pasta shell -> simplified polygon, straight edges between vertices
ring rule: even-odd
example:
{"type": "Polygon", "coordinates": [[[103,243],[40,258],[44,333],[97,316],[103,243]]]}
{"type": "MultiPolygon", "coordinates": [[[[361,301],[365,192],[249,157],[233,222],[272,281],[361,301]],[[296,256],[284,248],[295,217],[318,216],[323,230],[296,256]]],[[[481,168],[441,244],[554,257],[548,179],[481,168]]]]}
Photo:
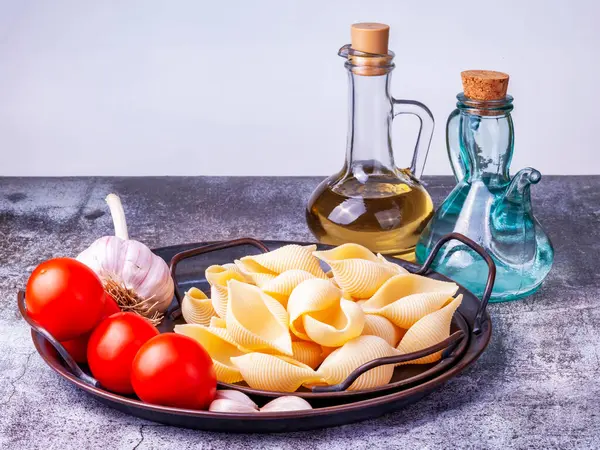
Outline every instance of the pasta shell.
{"type": "Polygon", "coordinates": [[[437,310],[447,303],[459,287],[454,283],[440,281],[412,274],[396,275],[387,281],[376,293],[371,299],[361,305],[366,314],[375,314],[385,317],[401,328],[408,328],[425,316],[437,310]]]}
{"type": "Polygon", "coordinates": [[[214,316],[215,317],[211,317],[210,321],[209,326],[215,328],[226,328],[226,321],[220,317],[214,316]]]}
{"type": "Polygon", "coordinates": [[[251,276],[251,272],[249,268],[244,265],[241,261],[236,259],[233,264],[236,268],[238,272],[242,275],[247,283],[255,284],[251,276]]]}
{"type": "Polygon", "coordinates": [[[204,275],[211,286],[211,296],[213,308],[219,317],[223,318],[226,316],[228,292],[227,289],[227,282],[230,280],[246,281],[241,273],[236,269],[232,269],[231,264],[221,266],[219,265],[212,265],[207,268],[204,275]]]}
{"type": "Polygon", "coordinates": [[[274,351],[291,356],[293,352],[290,334],[287,325],[287,314],[285,310],[277,301],[261,291],[258,287],[231,279],[228,283],[229,295],[227,305],[226,326],[229,333],[238,345],[253,351],[274,351]]]}
{"type": "MultiPolygon", "coordinates": [[[[212,358],[217,380],[226,383],[233,383],[241,381],[242,377],[240,372],[232,362],[230,358],[240,356],[244,354],[236,345],[229,340],[224,338],[221,333],[215,333],[213,329],[194,324],[186,324],[184,325],[176,325],[174,328],[175,333],[181,334],[190,337],[199,342],[212,358]]],[[[222,329],[215,329],[221,331],[226,331],[222,329]]]]}
{"type": "Polygon", "coordinates": [[[221,266],[231,272],[239,273],[238,274],[243,276],[243,273],[238,266],[234,263],[226,263],[221,266]]]}
{"type": "Polygon", "coordinates": [[[208,325],[212,317],[216,315],[216,314],[211,301],[200,289],[193,287],[186,292],[181,305],[181,311],[185,321],[192,324],[208,325]]]}
{"type": "Polygon", "coordinates": [[[321,346],[321,357],[324,359],[329,356],[332,352],[338,349],[340,347],[331,347],[321,346]]]}
{"type": "Polygon", "coordinates": [[[384,282],[393,276],[398,274],[397,266],[388,262],[384,263],[366,248],[357,244],[345,244],[330,250],[314,252],[314,255],[325,262],[329,265],[334,275],[335,281],[342,291],[355,299],[365,299],[371,297],[379,288],[384,282]]]}
{"type": "MultiPolygon", "coordinates": [[[[436,344],[448,338],[450,334],[451,323],[454,313],[460,305],[462,301],[462,293],[448,304],[439,310],[427,315],[415,323],[405,334],[397,348],[400,354],[405,354],[424,349],[436,344]]],[[[420,358],[403,364],[427,364],[437,361],[441,358],[442,350],[432,355],[420,358]]]]}
{"type": "Polygon", "coordinates": [[[331,261],[336,261],[352,259],[360,259],[375,262],[379,261],[376,255],[365,247],[359,244],[353,243],[347,243],[329,250],[321,251],[315,251],[313,254],[318,258],[328,263],[331,261]]]}
{"type": "Polygon", "coordinates": [[[270,272],[260,272],[260,270],[264,270],[259,266],[254,264],[250,261],[243,262],[239,260],[235,260],[235,264],[238,269],[248,283],[261,287],[276,278],[277,274],[270,272]],[[259,271],[253,271],[253,269],[257,270],[259,271]]]}
{"type": "Polygon", "coordinates": [[[363,305],[364,312],[368,315],[373,314],[382,316],[388,319],[398,327],[408,329],[419,320],[429,314],[440,309],[444,305],[453,297],[450,295],[438,292],[425,292],[406,296],[395,301],[388,305],[378,309],[363,305]]]}
{"type": "MultiPolygon", "coordinates": [[[[397,354],[396,350],[380,337],[367,335],[368,336],[360,336],[351,340],[330,354],[321,365],[317,372],[330,385],[337,384],[345,380],[350,374],[353,371],[365,363],[378,358],[390,356],[397,354]]],[[[377,367],[368,371],[360,376],[348,389],[351,390],[358,390],[367,389],[387,384],[391,380],[394,369],[394,365],[390,364],[377,367]]]]}
{"type": "Polygon", "coordinates": [[[389,261],[382,255],[379,252],[377,255],[377,259],[383,264],[391,268],[397,272],[399,274],[405,274],[410,273],[406,269],[399,265],[389,261]]]}
{"type": "Polygon", "coordinates": [[[327,279],[312,279],[303,282],[295,288],[288,302],[288,311],[290,315],[290,328],[294,334],[302,339],[313,341],[320,345],[331,347],[338,347],[361,333],[364,325],[364,314],[360,306],[351,301],[342,298],[340,289],[335,288],[327,279]]]}
{"type": "Polygon", "coordinates": [[[306,341],[293,341],[292,344],[293,355],[293,359],[305,364],[315,370],[321,363],[324,359],[324,356],[322,356],[322,351],[321,346],[315,343],[306,341]]]}
{"type": "Polygon", "coordinates": [[[231,279],[235,279],[239,281],[245,281],[243,275],[235,265],[236,264],[227,264],[223,265],[212,265],[208,267],[205,271],[205,275],[206,279],[211,286],[216,285],[220,286],[227,287],[227,282],[231,279]]]}
{"type": "Polygon", "coordinates": [[[341,298],[339,301],[339,307],[332,309],[311,314],[310,313],[303,315],[303,325],[306,333],[311,340],[321,345],[329,347],[338,347],[361,334],[365,323],[365,315],[361,308],[352,301],[341,298]]]}
{"type": "Polygon", "coordinates": [[[247,384],[252,388],[271,391],[290,392],[295,392],[302,384],[309,384],[322,383],[321,377],[312,369],[308,366],[292,359],[282,356],[278,356],[261,353],[248,353],[248,354],[230,359],[239,370],[247,384]]]}
{"type": "Polygon", "coordinates": [[[289,314],[289,322],[290,330],[298,337],[305,340],[310,340],[304,329],[302,321],[302,315],[311,312],[316,312],[326,310],[336,306],[339,302],[342,292],[326,280],[318,279],[311,279],[300,283],[293,291],[288,300],[287,310],[289,314]]]}
{"type": "Polygon", "coordinates": [[[262,284],[261,289],[266,293],[281,303],[284,307],[287,306],[287,301],[294,288],[302,282],[309,279],[315,278],[315,276],[308,272],[297,269],[289,270],[262,284]]]}
{"type": "Polygon", "coordinates": [[[399,342],[402,336],[402,332],[400,328],[396,326],[386,318],[382,316],[368,314],[365,318],[365,324],[361,335],[371,335],[380,337],[386,341],[390,346],[395,347],[399,342]]]}
{"type": "Polygon", "coordinates": [[[243,257],[241,260],[250,272],[255,272],[276,274],[280,274],[286,271],[297,269],[306,271],[317,277],[325,278],[325,274],[321,268],[319,262],[312,254],[316,249],[316,245],[301,246],[295,244],[291,244],[267,253],[243,257]]]}

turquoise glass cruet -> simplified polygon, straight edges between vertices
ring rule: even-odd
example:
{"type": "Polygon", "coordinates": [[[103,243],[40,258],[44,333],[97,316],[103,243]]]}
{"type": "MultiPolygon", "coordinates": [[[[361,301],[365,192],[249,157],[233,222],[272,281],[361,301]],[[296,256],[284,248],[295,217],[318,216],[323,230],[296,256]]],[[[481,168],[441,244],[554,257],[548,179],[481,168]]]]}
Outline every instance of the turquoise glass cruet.
{"type": "MultiPolygon", "coordinates": [[[[514,135],[512,116],[513,99],[510,95],[494,100],[475,100],[462,93],[457,96],[457,109],[452,112],[447,123],[447,149],[457,184],[436,212],[422,234],[416,248],[416,256],[420,264],[424,261],[435,244],[444,235],[453,231],[464,234],[485,248],[497,265],[497,275],[491,301],[503,301],[519,299],[529,295],[537,290],[551,269],[554,253],[550,240],[533,214],[530,192],[530,187],[541,180],[541,173],[532,168],[524,168],[510,179],[509,168],[513,153],[514,135]]],[[[479,296],[483,293],[488,269],[484,261],[473,251],[461,243],[450,242],[440,251],[433,268],[461,284],[479,296]]]]}

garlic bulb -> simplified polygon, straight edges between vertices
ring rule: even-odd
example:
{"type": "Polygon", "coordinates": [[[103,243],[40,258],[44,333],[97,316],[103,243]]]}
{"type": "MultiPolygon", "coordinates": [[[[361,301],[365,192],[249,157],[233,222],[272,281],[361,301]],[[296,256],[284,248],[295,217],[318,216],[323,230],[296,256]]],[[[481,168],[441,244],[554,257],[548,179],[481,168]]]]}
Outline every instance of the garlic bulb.
{"type": "Polygon", "coordinates": [[[87,249],[78,255],[77,259],[92,269],[105,283],[109,281],[124,288],[129,296],[137,296],[140,302],[146,306],[144,316],[164,312],[171,303],[174,292],[174,285],[166,262],[154,253],[145,245],[137,241],[129,239],[125,217],[122,205],[118,196],[114,194],[109,194],[106,199],[111,213],[115,230],[115,236],[105,236],[98,239],[87,249]]]}
{"type": "Polygon", "coordinates": [[[212,401],[209,407],[209,411],[213,412],[234,413],[253,413],[258,412],[258,410],[246,404],[238,402],[234,400],[226,399],[217,399],[212,401]]]}
{"type": "Polygon", "coordinates": [[[294,396],[283,396],[275,399],[263,406],[260,410],[260,412],[278,412],[289,411],[310,410],[314,408],[310,405],[307,401],[300,397],[294,396]]]}
{"type": "Polygon", "coordinates": [[[258,406],[245,394],[241,392],[236,390],[231,389],[229,390],[217,390],[215,400],[224,399],[230,400],[239,403],[243,404],[256,410],[258,410],[258,406]]]}

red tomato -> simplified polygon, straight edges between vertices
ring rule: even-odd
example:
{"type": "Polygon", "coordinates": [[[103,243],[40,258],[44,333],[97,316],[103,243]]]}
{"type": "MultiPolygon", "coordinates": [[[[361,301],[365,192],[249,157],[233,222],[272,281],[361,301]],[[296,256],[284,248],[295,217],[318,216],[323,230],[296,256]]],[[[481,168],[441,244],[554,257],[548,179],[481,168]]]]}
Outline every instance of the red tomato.
{"type": "Polygon", "coordinates": [[[79,337],[68,341],[62,341],[61,344],[67,351],[74,360],[78,363],[87,363],[87,346],[91,333],[87,333],[79,337]]]}
{"type": "Polygon", "coordinates": [[[120,307],[111,295],[105,292],[105,304],[102,315],[101,320],[114,314],[121,311],[120,307]]]}
{"type": "Polygon", "coordinates": [[[158,330],[147,320],[140,316],[131,312],[121,312],[112,315],[101,322],[92,333],[87,348],[87,357],[89,366],[93,376],[100,382],[102,386],[111,391],[123,394],[130,394],[134,392],[130,381],[132,362],[140,347],[151,338],[159,334],[158,330]]]}
{"type": "Polygon", "coordinates": [[[132,366],[131,381],[135,392],[142,401],[155,404],[190,409],[207,409],[216,394],[216,378],[211,357],[203,347],[196,341],[186,336],[173,333],[163,333],[149,340],[141,347],[134,360],[132,366]]]}
{"type": "MultiPolygon", "coordinates": [[[[90,332],[71,340],[67,341],[62,341],[61,343],[74,360],[79,363],[87,363],[87,347],[91,332],[90,332]]],[[[101,320],[115,313],[120,312],[120,308],[114,299],[107,293],[105,293],[105,302],[103,311],[101,316],[101,320]]]]}
{"type": "Polygon", "coordinates": [[[91,331],[98,322],[104,307],[104,289],[98,276],[88,267],[75,259],[67,258],[56,258],[44,262],[35,268],[28,281],[26,289],[26,304],[28,313],[33,320],[43,327],[59,341],[69,340],[91,331]]]}

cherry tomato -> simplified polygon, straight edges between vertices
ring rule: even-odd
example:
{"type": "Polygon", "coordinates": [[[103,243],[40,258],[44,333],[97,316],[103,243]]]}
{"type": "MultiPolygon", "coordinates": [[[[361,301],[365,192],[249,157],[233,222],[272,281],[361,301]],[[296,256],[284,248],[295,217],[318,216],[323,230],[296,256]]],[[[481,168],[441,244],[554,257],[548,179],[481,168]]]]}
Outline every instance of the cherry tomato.
{"type": "Polygon", "coordinates": [[[87,363],[87,346],[91,333],[87,333],[79,337],[68,341],[62,341],[61,344],[67,351],[74,360],[78,363],[87,363]]]}
{"type": "Polygon", "coordinates": [[[132,362],[140,347],[151,338],[158,335],[159,331],[146,319],[131,312],[121,312],[112,315],[101,322],[92,333],[87,346],[87,357],[89,366],[93,376],[100,382],[102,386],[111,391],[123,394],[130,394],[134,392],[130,381],[132,362]]]}
{"type": "Polygon", "coordinates": [[[121,311],[120,307],[111,295],[105,292],[105,304],[102,315],[101,320],[114,314],[121,311]]]}
{"type": "Polygon", "coordinates": [[[133,362],[132,367],[131,381],[135,392],[142,401],[155,404],[190,409],[207,409],[216,394],[216,378],[211,357],[203,347],[196,341],[186,336],[173,333],[164,333],[150,339],[141,347],[133,362]]]}
{"type": "MultiPolygon", "coordinates": [[[[74,360],[79,363],[87,363],[87,347],[91,332],[90,332],[68,341],[62,341],[61,343],[74,360]]],[[[103,311],[101,316],[101,320],[115,313],[120,312],[120,308],[114,299],[107,293],[105,293],[105,302],[103,311]]]]}
{"type": "Polygon", "coordinates": [[[98,322],[104,307],[104,289],[98,276],[88,267],[82,263],[72,258],[56,258],[44,262],[35,268],[28,281],[26,289],[26,304],[28,313],[33,320],[43,327],[59,341],[69,340],[91,331],[98,322]]]}

